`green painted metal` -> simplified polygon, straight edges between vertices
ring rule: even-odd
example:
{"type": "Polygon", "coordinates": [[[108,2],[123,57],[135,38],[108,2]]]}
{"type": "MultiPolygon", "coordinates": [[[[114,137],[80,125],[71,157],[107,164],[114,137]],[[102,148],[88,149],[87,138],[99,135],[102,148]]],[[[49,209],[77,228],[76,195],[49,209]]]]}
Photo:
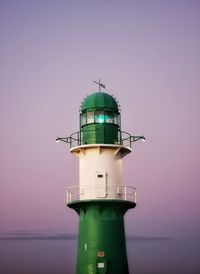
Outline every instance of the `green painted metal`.
{"type": "Polygon", "coordinates": [[[83,127],[82,132],[83,144],[118,144],[118,126],[114,124],[90,124],[88,125],[83,127]]]}
{"type": "Polygon", "coordinates": [[[86,111],[100,108],[103,109],[108,110],[112,110],[116,112],[118,112],[118,105],[115,99],[110,95],[106,93],[102,92],[96,92],[86,97],[81,106],[81,112],[86,111]]]}
{"type": "Polygon", "coordinates": [[[120,115],[117,102],[111,95],[101,92],[97,92],[99,93],[94,93],[88,96],[83,102],[81,107],[80,122],[80,131],[82,135],[82,144],[118,144],[118,133],[120,130],[120,115]]]}
{"type": "Polygon", "coordinates": [[[79,229],[78,252],[76,274],[129,274],[126,248],[124,221],[124,214],[129,208],[133,208],[137,205],[131,202],[115,200],[91,200],[89,201],[79,201],[67,204],[68,206],[76,210],[79,215],[79,229]]]}

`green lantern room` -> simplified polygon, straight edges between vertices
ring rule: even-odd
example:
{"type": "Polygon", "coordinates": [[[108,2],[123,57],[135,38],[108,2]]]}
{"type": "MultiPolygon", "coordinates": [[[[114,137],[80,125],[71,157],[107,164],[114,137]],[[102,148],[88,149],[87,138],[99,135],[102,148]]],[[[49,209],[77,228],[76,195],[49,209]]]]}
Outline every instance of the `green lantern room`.
{"type": "Polygon", "coordinates": [[[92,144],[118,144],[118,139],[119,141],[118,135],[120,131],[120,116],[119,107],[117,101],[110,95],[106,93],[102,92],[98,92],[90,95],[85,98],[81,105],[80,121],[80,125],[81,139],[83,145],[92,144]]]}

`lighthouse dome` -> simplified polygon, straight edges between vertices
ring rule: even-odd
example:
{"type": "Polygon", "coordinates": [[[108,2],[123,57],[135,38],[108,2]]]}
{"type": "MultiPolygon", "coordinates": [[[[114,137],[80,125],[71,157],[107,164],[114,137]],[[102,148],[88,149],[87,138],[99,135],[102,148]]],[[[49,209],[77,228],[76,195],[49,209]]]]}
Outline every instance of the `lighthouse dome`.
{"type": "Polygon", "coordinates": [[[110,95],[104,92],[96,92],[86,97],[83,101],[81,105],[81,111],[83,112],[91,110],[100,109],[109,110],[115,112],[119,112],[118,104],[116,100],[110,95]]]}

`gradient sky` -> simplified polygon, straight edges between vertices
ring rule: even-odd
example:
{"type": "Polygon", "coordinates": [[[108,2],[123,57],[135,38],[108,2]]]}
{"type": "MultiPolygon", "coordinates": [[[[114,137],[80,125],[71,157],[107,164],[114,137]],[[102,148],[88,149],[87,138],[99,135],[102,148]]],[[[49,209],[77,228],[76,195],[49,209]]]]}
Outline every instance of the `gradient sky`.
{"type": "MultiPolygon", "coordinates": [[[[28,1],[0,0],[0,6],[0,181],[0,232],[16,230],[46,231],[57,231],[71,233],[77,230],[78,216],[65,206],[65,194],[67,186],[78,184],[78,160],[69,153],[69,147],[55,142],[56,136],[68,136],[79,129],[79,105],[85,96],[98,90],[93,81],[100,77],[106,86],[106,91],[116,96],[120,103],[122,111],[122,129],[136,135],[145,135],[148,141],[135,143],[132,153],[124,159],[124,184],[137,186],[137,207],[126,214],[126,230],[128,234],[139,235],[177,237],[187,238],[198,237],[200,228],[200,204],[199,200],[200,186],[200,120],[200,1],[186,0],[106,1],[60,1],[28,1]]],[[[193,251],[197,253],[197,245],[193,251]]]]}

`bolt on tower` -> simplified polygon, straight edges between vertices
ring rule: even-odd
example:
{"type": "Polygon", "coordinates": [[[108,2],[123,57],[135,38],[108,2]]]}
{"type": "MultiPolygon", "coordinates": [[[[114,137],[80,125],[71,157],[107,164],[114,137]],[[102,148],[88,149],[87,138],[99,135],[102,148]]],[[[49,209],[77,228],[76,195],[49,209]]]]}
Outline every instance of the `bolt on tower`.
{"type": "MultiPolygon", "coordinates": [[[[83,101],[80,108],[80,127],[79,132],[74,133],[69,137],[57,138],[57,141],[62,141],[70,144],[70,152],[79,159],[79,185],[71,186],[67,188],[67,205],[78,213],[79,217],[79,227],[78,248],[76,274],[129,274],[126,247],[124,220],[124,215],[127,210],[136,206],[136,189],[132,186],[128,186],[124,185],[122,175],[122,160],[127,154],[131,152],[131,143],[141,139],[145,140],[144,136],[132,136],[128,133],[121,131],[121,119],[118,101],[112,96],[104,92],[96,92],[86,97],[83,101]]],[[[104,87],[99,80],[98,84],[104,87]]]]}

